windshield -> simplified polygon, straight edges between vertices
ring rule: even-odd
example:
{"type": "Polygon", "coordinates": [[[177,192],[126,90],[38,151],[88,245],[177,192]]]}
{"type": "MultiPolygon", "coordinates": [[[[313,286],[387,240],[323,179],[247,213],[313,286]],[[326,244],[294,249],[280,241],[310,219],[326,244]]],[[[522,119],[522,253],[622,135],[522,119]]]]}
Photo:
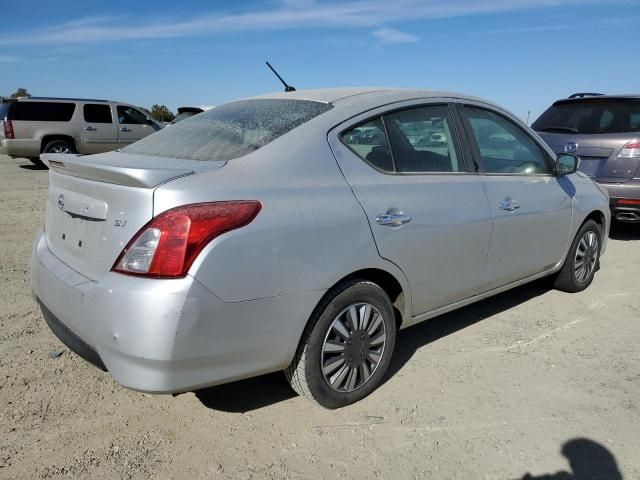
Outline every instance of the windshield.
{"type": "Polygon", "coordinates": [[[624,133],[640,131],[640,99],[594,99],[576,101],[558,102],[543,113],[533,125],[534,130],[544,132],[591,134],[624,133]]]}
{"type": "Polygon", "coordinates": [[[122,149],[126,153],[204,161],[211,160],[230,160],[251,153],[300,125],[332,108],[329,104],[311,101],[264,99],[232,102],[179,122],[171,127],[160,131],[122,149]]]}

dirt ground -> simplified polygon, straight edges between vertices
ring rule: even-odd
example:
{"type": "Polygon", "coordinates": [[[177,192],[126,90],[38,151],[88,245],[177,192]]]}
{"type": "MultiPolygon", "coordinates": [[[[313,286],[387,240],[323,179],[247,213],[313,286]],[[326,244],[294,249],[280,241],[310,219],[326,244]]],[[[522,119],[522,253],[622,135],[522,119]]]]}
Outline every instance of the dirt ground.
{"type": "Polygon", "coordinates": [[[326,411],[294,395],[281,373],[177,396],[150,396],[121,388],[111,378],[68,351],[47,328],[29,292],[29,261],[32,237],[42,223],[48,171],[36,168],[27,161],[0,157],[0,479],[150,479],[380,478],[385,479],[522,479],[528,474],[549,479],[640,479],[640,225],[615,229],[592,287],[576,295],[549,290],[544,283],[532,284],[400,332],[387,383],[363,401],[338,411],[326,411]]]}

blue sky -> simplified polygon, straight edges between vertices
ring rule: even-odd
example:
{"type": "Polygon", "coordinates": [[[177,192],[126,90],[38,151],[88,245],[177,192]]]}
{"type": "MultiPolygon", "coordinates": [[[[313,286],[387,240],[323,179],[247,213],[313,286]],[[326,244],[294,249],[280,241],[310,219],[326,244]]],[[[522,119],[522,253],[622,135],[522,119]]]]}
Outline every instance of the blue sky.
{"type": "Polygon", "coordinates": [[[178,105],[219,104],[238,98],[282,89],[263,63],[268,59],[297,89],[339,86],[376,86],[413,87],[455,91],[484,97],[501,104],[523,118],[531,111],[531,121],[556,99],[577,91],[640,93],[640,65],[637,55],[640,38],[640,0],[354,0],[322,1],[306,0],[228,1],[158,0],[151,2],[71,0],[44,1],[22,0],[0,0],[3,21],[0,31],[0,94],[7,95],[24,86],[34,95],[109,98],[145,106],[160,103],[175,109],[178,105]]]}

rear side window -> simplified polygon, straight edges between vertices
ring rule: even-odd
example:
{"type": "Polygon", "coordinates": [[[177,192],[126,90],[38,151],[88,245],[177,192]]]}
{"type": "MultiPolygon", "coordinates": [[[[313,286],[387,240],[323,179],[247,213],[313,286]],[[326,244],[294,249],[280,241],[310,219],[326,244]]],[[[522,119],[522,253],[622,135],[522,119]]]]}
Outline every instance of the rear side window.
{"type": "Polygon", "coordinates": [[[257,99],[229,103],[184,120],[132,144],[121,150],[126,153],[205,161],[210,160],[229,160],[249,154],[315,117],[331,109],[331,105],[319,102],[299,100],[257,99]]]}
{"type": "Polygon", "coordinates": [[[448,117],[446,106],[427,106],[425,107],[413,108],[392,113],[384,117],[389,137],[397,171],[403,173],[452,172],[460,172],[464,169],[458,158],[448,117]]]}
{"type": "Polygon", "coordinates": [[[85,122],[90,123],[113,123],[112,120],[111,106],[104,104],[84,104],[84,116],[85,122]]]}
{"type": "Polygon", "coordinates": [[[70,121],[75,111],[75,103],[43,102],[30,101],[28,102],[16,102],[12,110],[11,119],[17,121],[39,121],[66,122],[70,121]]]}
{"type": "Polygon", "coordinates": [[[344,144],[348,146],[354,153],[376,168],[386,172],[394,172],[394,166],[382,119],[379,117],[375,119],[362,124],[348,131],[343,133],[341,137],[344,144]]]}
{"type": "Polygon", "coordinates": [[[341,141],[358,156],[374,167],[387,173],[427,173],[458,172],[465,171],[457,151],[451,130],[447,106],[435,105],[433,106],[415,107],[390,113],[359,125],[341,134],[341,141]]]}
{"type": "Polygon", "coordinates": [[[533,125],[534,129],[542,132],[588,134],[604,134],[627,133],[640,131],[640,99],[605,99],[593,98],[589,100],[558,102],[544,112],[533,125]]]}

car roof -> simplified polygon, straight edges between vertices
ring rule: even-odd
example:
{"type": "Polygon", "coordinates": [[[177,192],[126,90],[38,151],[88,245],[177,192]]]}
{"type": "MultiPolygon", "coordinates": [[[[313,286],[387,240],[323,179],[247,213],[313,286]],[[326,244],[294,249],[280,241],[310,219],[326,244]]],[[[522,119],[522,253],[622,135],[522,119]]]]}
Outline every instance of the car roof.
{"type": "Polygon", "coordinates": [[[89,102],[99,102],[101,103],[114,102],[110,100],[98,99],[77,98],[57,97],[35,97],[18,97],[9,100],[18,101],[41,101],[68,102],[72,101],[89,102]]]}
{"type": "Polygon", "coordinates": [[[597,103],[608,100],[617,100],[636,99],[640,99],[640,94],[601,94],[597,95],[592,95],[569,98],[560,99],[555,101],[553,105],[557,105],[577,103],[597,103]]]}
{"type": "Polygon", "coordinates": [[[332,88],[301,90],[290,92],[277,92],[248,98],[243,100],[266,99],[279,99],[304,100],[320,102],[330,104],[334,107],[331,114],[321,115],[328,122],[339,123],[355,115],[399,102],[424,99],[459,99],[479,102],[514,116],[513,114],[493,103],[476,97],[449,92],[420,89],[373,87],[345,87],[343,88],[332,88]]]}
{"type": "Polygon", "coordinates": [[[376,102],[389,103],[417,98],[458,98],[479,101],[485,103],[492,103],[478,98],[456,93],[423,89],[392,88],[382,87],[342,87],[338,88],[310,89],[287,92],[270,93],[248,98],[249,99],[283,99],[306,100],[334,104],[359,102],[364,103],[376,102]]]}

